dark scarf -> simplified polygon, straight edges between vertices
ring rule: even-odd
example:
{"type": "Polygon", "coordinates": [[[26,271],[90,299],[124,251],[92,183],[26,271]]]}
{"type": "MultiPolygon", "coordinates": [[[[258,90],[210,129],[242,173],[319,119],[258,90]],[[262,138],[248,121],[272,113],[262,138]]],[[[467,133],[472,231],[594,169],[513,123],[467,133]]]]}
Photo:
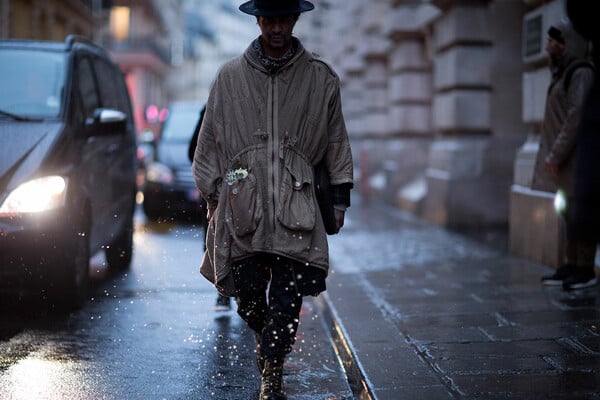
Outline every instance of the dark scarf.
{"type": "Polygon", "coordinates": [[[297,50],[297,46],[296,39],[292,37],[292,45],[284,55],[280,58],[276,58],[269,56],[265,54],[260,41],[260,37],[252,41],[252,49],[256,54],[258,58],[264,67],[271,73],[275,73],[289,62],[294,56],[297,50]]]}

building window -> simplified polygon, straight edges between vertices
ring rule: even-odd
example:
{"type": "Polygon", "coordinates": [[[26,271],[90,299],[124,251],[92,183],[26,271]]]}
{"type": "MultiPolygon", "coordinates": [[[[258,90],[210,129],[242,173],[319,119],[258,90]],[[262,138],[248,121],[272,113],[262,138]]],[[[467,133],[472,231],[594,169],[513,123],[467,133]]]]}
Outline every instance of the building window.
{"type": "Polygon", "coordinates": [[[538,15],[528,19],[525,22],[525,56],[527,57],[538,54],[542,51],[542,42],[543,38],[542,29],[542,15],[538,15]]]}
{"type": "Polygon", "coordinates": [[[130,7],[117,6],[119,7],[112,7],[110,13],[110,19],[109,23],[111,36],[118,42],[125,41],[128,39],[130,26],[130,7]]]}

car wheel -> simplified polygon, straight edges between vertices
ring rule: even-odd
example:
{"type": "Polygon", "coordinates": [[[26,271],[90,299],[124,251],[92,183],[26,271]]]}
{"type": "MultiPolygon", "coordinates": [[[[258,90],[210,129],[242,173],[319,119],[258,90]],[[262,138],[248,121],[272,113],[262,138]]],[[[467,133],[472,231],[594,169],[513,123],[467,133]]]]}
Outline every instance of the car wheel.
{"type": "Polygon", "coordinates": [[[121,271],[129,269],[133,254],[133,236],[134,230],[133,215],[130,215],[123,229],[112,243],[105,248],[105,256],[109,268],[114,271],[121,271]]]}

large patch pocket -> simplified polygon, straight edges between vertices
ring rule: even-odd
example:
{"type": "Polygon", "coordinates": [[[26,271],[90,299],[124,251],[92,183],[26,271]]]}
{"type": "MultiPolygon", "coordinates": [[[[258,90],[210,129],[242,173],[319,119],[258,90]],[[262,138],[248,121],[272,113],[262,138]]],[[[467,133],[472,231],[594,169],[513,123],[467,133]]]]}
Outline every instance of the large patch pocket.
{"type": "Polygon", "coordinates": [[[287,164],[282,177],[281,188],[281,199],[280,207],[277,218],[282,225],[291,230],[298,230],[309,231],[314,229],[316,218],[316,205],[314,191],[312,184],[312,168],[302,168],[299,166],[295,172],[287,164]]]}
{"type": "Polygon", "coordinates": [[[227,185],[228,195],[231,211],[231,219],[235,233],[239,237],[253,233],[257,228],[259,223],[263,216],[262,203],[260,200],[260,191],[257,185],[256,177],[251,173],[244,179],[238,181],[232,185],[227,185]]]}

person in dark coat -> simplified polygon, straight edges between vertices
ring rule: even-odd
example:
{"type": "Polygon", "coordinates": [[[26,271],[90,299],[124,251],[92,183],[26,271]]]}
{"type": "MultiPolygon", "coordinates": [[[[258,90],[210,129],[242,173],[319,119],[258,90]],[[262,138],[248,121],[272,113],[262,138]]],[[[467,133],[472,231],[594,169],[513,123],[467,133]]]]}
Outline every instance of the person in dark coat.
{"type": "Polygon", "coordinates": [[[537,156],[532,185],[533,189],[556,193],[558,198],[566,202],[564,209],[557,209],[563,218],[561,228],[566,230],[565,255],[564,262],[554,274],[542,277],[542,282],[546,285],[562,285],[565,290],[578,289],[596,284],[593,266],[593,251],[596,247],[571,235],[568,227],[572,222],[573,214],[574,184],[575,168],[577,161],[575,149],[580,146],[577,140],[577,132],[585,99],[593,84],[593,69],[588,57],[589,43],[575,31],[569,20],[564,19],[549,28],[546,50],[549,54],[552,77],[547,96],[539,150],[537,156]]]}
{"type": "MultiPolygon", "coordinates": [[[[206,108],[202,107],[198,121],[194,129],[194,132],[189,144],[188,151],[188,157],[191,162],[193,161],[199,134],[200,130],[203,120],[206,108]]],[[[215,307],[215,311],[227,311],[231,309],[231,298],[218,293],[216,302],[215,307]]],[[[204,235],[204,250],[206,250],[206,235],[208,227],[208,221],[207,217],[202,219],[202,224],[204,235]]]]}
{"type": "Polygon", "coordinates": [[[577,134],[578,145],[576,149],[576,156],[577,162],[574,183],[574,194],[571,222],[567,227],[569,235],[588,245],[594,251],[589,256],[590,266],[587,268],[593,272],[596,247],[600,239],[600,82],[598,68],[600,64],[600,25],[590,3],[582,0],[567,0],[566,5],[567,13],[575,29],[592,44],[592,55],[594,67],[594,83],[584,105],[581,119],[577,134]]]}

